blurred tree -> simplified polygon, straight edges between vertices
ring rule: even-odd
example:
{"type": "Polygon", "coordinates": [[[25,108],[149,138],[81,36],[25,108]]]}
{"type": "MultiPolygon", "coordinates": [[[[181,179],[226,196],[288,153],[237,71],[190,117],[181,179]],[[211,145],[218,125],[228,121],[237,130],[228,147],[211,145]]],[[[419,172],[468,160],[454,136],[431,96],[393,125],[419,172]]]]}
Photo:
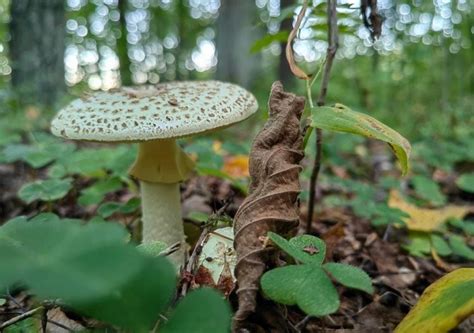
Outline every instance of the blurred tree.
{"type": "Polygon", "coordinates": [[[65,91],[64,69],[65,30],[65,0],[13,0],[11,4],[11,19],[9,25],[11,38],[9,44],[12,69],[12,85],[16,90],[21,101],[27,103],[40,103],[47,106],[52,106],[65,91]]]}
{"type": "MultiPolygon", "coordinates": [[[[285,53],[286,42],[280,43],[281,47],[281,51],[279,59],[278,75],[278,79],[284,83],[284,85],[288,87],[291,83],[293,78],[285,53]]],[[[292,31],[292,25],[293,17],[291,16],[286,18],[282,22],[280,27],[280,31],[292,31]]],[[[294,3],[292,0],[280,0],[280,10],[288,7],[294,3]]]]}
{"type": "Polygon", "coordinates": [[[217,50],[218,54],[217,73],[217,79],[237,83],[245,87],[249,88],[252,80],[258,67],[258,55],[250,55],[250,48],[254,40],[258,38],[258,34],[256,34],[253,22],[255,11],[255,1],[250,1],[221,0],[221,5],[217,22],[217,50]]]}
{"type": "Polygon", "coordinates": [[[128,54],[127,29],[126,18],[126,14],[128,7],[128,0],[118,0],[118,7],[120,15],[120,36],[117,40],[117,53],[119,58],[121,83],[123,85],[131,85],[132,83],[130,66],[131,64],[128,54]]]}

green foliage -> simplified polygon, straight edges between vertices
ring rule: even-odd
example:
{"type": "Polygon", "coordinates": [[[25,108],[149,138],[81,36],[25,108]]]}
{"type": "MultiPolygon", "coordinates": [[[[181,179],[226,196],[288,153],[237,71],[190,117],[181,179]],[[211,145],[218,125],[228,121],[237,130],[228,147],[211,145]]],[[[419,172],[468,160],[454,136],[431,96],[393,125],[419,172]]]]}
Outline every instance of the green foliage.
{"type": "Polygon", "coordinates": [[[416,193],[418,197],[427,201],[434,206],[441,206],[447,203],[446,197],[441,191],[439,186],[436,182],[429,178],[424,176],[418,175],[412,178],[413,185],[416,193]]]}
{"type": "Polygon", "coordinates": [[[160,241],[156,241],[148,243],[143,243],[137,246],[137,249],[141,251],[143,253],[150,256],[155,257],[162,255],[162,252],[169,246],[165,243],[160,241]]]}
{"type": "Polygon", "coordinates": [[[89,205],[98,204],[104,200],[105,195],[111,192],[117,191],[123,187],[121,180],[117,177],[109,177],[111,178],[106,178],[98,181],[91,186],[84,190],[82,192],[78,200],[79,204],[86,206],[89,205]]]}
{"type": "Polygon", "coordinates": [[[324,316],[336,312],[340,304],[339,297],[337,291],[328,275],[338,282],[347,287],[364,291],[371,294],[373,290],[370,278],[365,272],[358,268],[349,265],[338,263],[327,263],[323,265],[326,249],[324,242],[319,238],[309,235],[296,236],[288,241],[275,233],[269,232],[268,236],[271,241],[281,249],[296,260],[301,265],[289,265],[268,271],[262,277],[260,282],[265,295],[277,302],[288,305],[298,305],[307,315],[324,316]]]}
{"type": "MultiPolygon", "coordinates": [[[[402,246],[412,255],[422,257],[431,253],[431,251],[435,251],[439,255],[445,257],[455,256],[470,260],[474,260],[474,251],[467,243],[465,238],[457,234],[445,231],[443,234],[438,233],[416,232],[409,232],[409,243],[402,246]]],[[[463,226],[466,222],[460,221],[455,224],[458,226],[463,226]]]]}
{"type": "Polygon", "coordinates": [[[254,42],[250,49],[250,52],[253,53],[261,52],[263,49],[269,46],[273,43],[275,42],[280,43],[286,42],[290,33],[287,31],[281,31],[275,34],[270,34],[266,35],[262,38],[254,42]]]}
{"type": "Polygon", "coordinates": [[[171,317],[160,331],[160,333],[176,333],[180,332],[207,333],[211,332],[216,333],[226,333],[230,331],[230,325],[232,313],[229,305],[217,291],[209,288],[204,288],[192,292],[178,304],[176,308],[172,313],[171,317]]]}
{"type": "Polygon", "coordinates": [[[346,287],[363,291],[371,295],[374,291],[370,278],[364,271],[356,267],[344,264],[336,263],[327,263],[323,265],[323,266],[326,271],[338,282],[346,287]]]}
{"type": "MultiPolygon", "coordinates": [[[[144,255],[135,247],[125,242],[127,232],[117,224],[105,223],[82,224],[62,220],[51,214],[47,214],[40,218],[34,219],[18,218],[10,221],[0,228],[0,290],[15,284],[28,288],[31,293],[43,300],[55,300],[84,314],[134,332],[148,332],[158,320],[158,315],[166,311],[175,292],[176,282],[175,268],[163,257],[144,255]]],[[[201,290],[192,293],[180,302],[169,321],[164,325],[163,332],[176,332],[191,326],[195,332],[225,332],[229,330],[231,312],[227,303],[215,291],[201,290]],[[206,307],[199,306],[206,303],[206,307]]]]}
{"type": "Polygon", "coordinates": [[[386,142],[390,145],[401,164],[402,171],[405,175],[408,170],[408,159],[411,149],[409,142],[397,132],[369,115],[353,111],[349,108],[341,104],[337,104],[333,107],[316,107],[311,110],[311,126],[322,129],[333,131],[352,133],[380,140],[386,142]]]}
{"type": "Polygon", "coordinates": [[[472,193],[474,193],[474,173],[470,173],[468,174],[464,174],[459,177],[456,181],[457,186],[464,191],[472,193]]]}
{"type": "Polygon", "coordinates": [[[23,185],[20,189],[18,193],[19,198],[26,202],[26,203],[30,203],[36,200],[47,201],[54,201],[63,198],[69,192],[72,187],[72,179],[68,178],[64,179],[58,179],[38,180],[34,182],[23,185]]]}
{"type": "Polygon", "coordinates": [[[141,203],[140,199],[136,198],[132,198],[125,203],[115,202],[106,202],[100,205],[98,209],[97,208],[97,213],[103,217],[103,218],[107,218],[117,213],[122,214],[130,214],[136,212],[140,207],[140,203],[141,203]]]}
{"type": "Polygon", "coordinates": [[[470,316],[474,313],[474,268],[461,268],[447,274],[429,286],[422,294],[418,302],[409,313],[395,329],[395,333],[428,332],[450,332],[458,326],[462,321],[470,316]]]}

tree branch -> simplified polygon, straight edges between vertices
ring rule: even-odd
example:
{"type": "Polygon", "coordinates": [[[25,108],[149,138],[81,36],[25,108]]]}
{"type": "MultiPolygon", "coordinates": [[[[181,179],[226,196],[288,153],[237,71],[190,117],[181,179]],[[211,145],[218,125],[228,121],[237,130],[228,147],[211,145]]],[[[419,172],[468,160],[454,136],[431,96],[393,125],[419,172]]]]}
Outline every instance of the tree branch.
{"type": "MultiPolygon", "coordinates": [[[[337,16],[336,8],[337,0],[328,0],[327,18],[328,30],[328,45],[327,52],[319,96],[317,102],[317,106],[322,106],[325,104],[328,88],[331,70],[338,46],[338,39],[337,16]]],[[[321,167],[322,145],[322,129],[316,129],[316,155],[310,180],[307,223],[306,228],[306,233],[311,233],[312,219],[314,211],[316,187],[320,169],[321,167]]]]}

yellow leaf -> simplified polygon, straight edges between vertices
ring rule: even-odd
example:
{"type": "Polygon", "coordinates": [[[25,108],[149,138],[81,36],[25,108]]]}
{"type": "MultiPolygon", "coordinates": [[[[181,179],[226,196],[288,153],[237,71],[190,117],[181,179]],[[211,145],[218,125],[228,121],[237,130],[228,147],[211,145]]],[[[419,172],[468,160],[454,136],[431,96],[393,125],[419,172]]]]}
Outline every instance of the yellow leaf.
{"type": "Polygon", "coordinates": [[[395,329],[395,333],[409,333],[413,332],[422,333],[426,332],[435,333],[442,333],[447,332],[453,329],[466,318],[474,313],[474,268],[461,268],[446,275],[428,287],[424,292],[415,306],[395,329]]]}
{"type": "Polygon", "coordinates": [[[461,219],[468,213],[474,211],[473,206],[465,206],[449,205],[442,208],[436,209],[421,208],[405,201],[397,190],[391,190],[389,198],[388,205],[393,208],[397,208],[407,213],[411,217],[403,219],[408,229],[412,230],[429,232],[437,229],[450,218],[457,218],[461,219]]]}
{"type": "Polygon", "coordinates": [[[234,178],[239,178],[248,177],[249,175],[248,166],[249,168],[249,160],[247,155],[237,155],[226,158],[224,164],[223,168],[223,172],[234,178]]]}
{"type": "Polygon", "coordinates": [[[222,147],[222,142],[217,140],[215,141],[214,141],[212,145],[212,149],[215,153],[220,154],[224,153],[223,152],[222,147]]]}

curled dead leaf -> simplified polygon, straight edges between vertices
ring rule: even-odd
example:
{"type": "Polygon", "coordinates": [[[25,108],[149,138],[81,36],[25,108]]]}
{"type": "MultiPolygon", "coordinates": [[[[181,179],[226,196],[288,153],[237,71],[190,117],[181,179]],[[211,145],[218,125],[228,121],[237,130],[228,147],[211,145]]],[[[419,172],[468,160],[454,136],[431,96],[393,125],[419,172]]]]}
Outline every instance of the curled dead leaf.
{"type": "Polygon", "coordinates": [[[292,43],[297,34],[301,24],[306,12],[308,5],[307,0],[305,0],[302,8],[298,16],[294,27],[290,33],[288,37],[285,53],[290,68],[293,74],[297,77],[301,79],[308,80],[310,77],[297,65],[293,54],[292,43]]]}
{"type": "Polygon", "coordinates": [[[281,82],[275,82],[272,86],[269,103],[269,118],[264,127],[256,137],[253,143],[249,159],[251,182],[249,188],[249,195],[242,204],[236,214],[234,222],[235,241],[234,246],[237,252],[237,262],[235,272],[238,283],[238,294],[239,307],[234,319],[234,329],[240,328],[249,315],[256,311],[256,299],[259,288],[259,279],[268,267],[274,265],[276,249],[268,245],[266,237],[269,231],[284,235],[295,233],[299,222],[298,196],[300,191],[299,174],[301,170],[299,163],[304,155],[301,150],[303,139],[300,127],[300,120],[304,107],[304,98],[295,95],[284,91],[281,82]]]}

